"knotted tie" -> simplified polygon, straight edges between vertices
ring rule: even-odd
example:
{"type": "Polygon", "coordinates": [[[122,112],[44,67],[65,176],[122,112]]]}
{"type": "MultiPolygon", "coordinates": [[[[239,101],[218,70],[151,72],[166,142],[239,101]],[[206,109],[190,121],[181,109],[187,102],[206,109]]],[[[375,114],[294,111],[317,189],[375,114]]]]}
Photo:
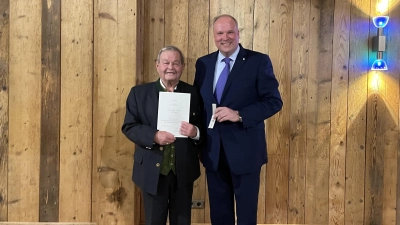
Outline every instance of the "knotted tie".
{"type": "Polygon", "coordinates": [[[230,71],[230,59],[231,58],[227,57],[222,60],[225,62],[225,66],[220,75],[216,84],[214,94],[219,104],[225,85],[230,71]]]}

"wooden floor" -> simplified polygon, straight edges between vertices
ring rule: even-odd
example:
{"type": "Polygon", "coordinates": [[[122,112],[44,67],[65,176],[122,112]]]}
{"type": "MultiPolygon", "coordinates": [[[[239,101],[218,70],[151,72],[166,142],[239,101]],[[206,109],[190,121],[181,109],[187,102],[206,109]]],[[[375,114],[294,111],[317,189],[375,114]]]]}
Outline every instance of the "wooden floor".
{"type": "MultiPolygon", "coordinates": [[[[73,223],[65,222],[0,222],[0,225],[96,225],[96,223],[81,223],[77,222],[73,223]]],[[[211,225],[211,223],[191,223],[191,225],[211,225]]],[[[278,225],[276,224],[257,224],[260,225],[278,225]]],[[[305,225],[303,224],[284,224],[287,225],[305,225]]],[[[319,224],[305,224],[308,225],[321,225],[319,224]]]]}

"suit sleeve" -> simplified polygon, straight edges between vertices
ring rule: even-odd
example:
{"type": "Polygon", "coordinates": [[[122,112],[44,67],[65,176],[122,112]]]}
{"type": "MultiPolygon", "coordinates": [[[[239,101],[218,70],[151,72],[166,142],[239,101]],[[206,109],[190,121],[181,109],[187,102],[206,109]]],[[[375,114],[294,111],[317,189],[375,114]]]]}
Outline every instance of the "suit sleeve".
{"type": "Polygon", "coordinates": [[[200,144],[203,140],[205,136],[205,131],[203,127],[204,127],[202,122],[203,110],[203,102],[198,89],[195,85],[194,88],[195,89],[192,93],[192,102],[194,110],[191,117],[190,118],[190,123],[194,125],[199,129],[200,135],[200,139],[196,141],[197,140],[193,140],[196,145],[200,144]]]}
{"type": "Polygon", "coordinates": [[[145,124],[143,124],[141,116],[138,109],[139,103],[136,97],[137,95],[135,88],[132,88],[128,96],[126,103],[126,112],[123,125],[122,127],[122,131],[128,139],[140,146],[149,149],[153,148],[153,140],[157,129],[145,124]]]}
{"type": "Polygon", "coordinates": [[[194,85],[199,91],[201,87],[204,79],[205,73],[205,66],[203,62],[202,61],[198,59],[196,62],[195,67],[196,71],[195,72],[195,76],[193,85],[194,85]]]}
{"type": "Polygon", "coordinates": [[[254,103],[240,109],[239,108],[239,113],[243,119],[243,125],[246,129],[246,127],[251,127],[262,122],[275,114],[280,111],[283,105],[282,99],[278,89],[279,84],[274,74],[273,69],[272,63],[270,59],[267,55],[263,55],[258,67],[257,72],[257,78],[256,87],[258,95],[258,101],[254,102],[254,103]]]}

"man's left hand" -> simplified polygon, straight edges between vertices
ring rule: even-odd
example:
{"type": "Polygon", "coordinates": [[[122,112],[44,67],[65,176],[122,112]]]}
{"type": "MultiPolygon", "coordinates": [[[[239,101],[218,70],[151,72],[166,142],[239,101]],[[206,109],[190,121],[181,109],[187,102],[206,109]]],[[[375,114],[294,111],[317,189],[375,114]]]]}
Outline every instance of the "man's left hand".
{"type": "Polygon", "coordinates": [[[179,129],[180,134],[184,135],[185,136],[189,136],[187,137],[193,138],[197,136],[197,130],[195,126],[187,122],[182,121],[181,123],[180,130],[179,129]]]}
{"type": "Polygon", "coordinates": [[[239,120],[239,115],[238,111],[233,110],[227,107],[217,107],[215,111],[214,118],[219,122],[229,121],[234,122],[238,122],[239,120]]]}

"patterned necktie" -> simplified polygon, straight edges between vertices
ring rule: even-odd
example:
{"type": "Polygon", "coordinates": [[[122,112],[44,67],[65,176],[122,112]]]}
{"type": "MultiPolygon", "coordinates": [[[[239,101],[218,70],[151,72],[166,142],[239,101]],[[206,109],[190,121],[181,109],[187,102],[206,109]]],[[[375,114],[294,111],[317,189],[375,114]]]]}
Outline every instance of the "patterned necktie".
{"type": "Polygon", "coordinates": [[[214,94],[219,104],[228,76],[230,72],[230,59],[231,58],[227,57],[223,59],[225,63],[225,66],[220,75],[216,84],[215,90],[214,94]]]}

